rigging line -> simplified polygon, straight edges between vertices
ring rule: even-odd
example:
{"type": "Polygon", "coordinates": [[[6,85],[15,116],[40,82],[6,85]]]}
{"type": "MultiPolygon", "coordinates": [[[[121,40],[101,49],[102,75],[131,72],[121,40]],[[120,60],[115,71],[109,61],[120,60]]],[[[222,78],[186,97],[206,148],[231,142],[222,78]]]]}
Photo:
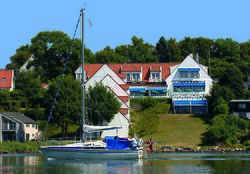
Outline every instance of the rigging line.
{"type": "Polygon", "coordinates": [[[75,41],[75,36],[78,28],[79,22],[80,24],[80,19],[81,15],[80,15],[77,22],[74,32],[70,45],[67,55],[66,61],[64,65],[64,67],[62,71],[62,73],[60,77],[60,79],[56,93],[55,97],[54,98],[50,112],[46,125],[44,129],[44,131],[42,135],[42,140],[44,140],[44,136],[46,132],[50,119],[52,115],[53,110],[55,105],[58,94],[59,91],[61,86],[63,77],[64,77],[64,73],[66,69],[68,62],[69,57],[70,57],[73,45],[74,39],[75,41]]]}

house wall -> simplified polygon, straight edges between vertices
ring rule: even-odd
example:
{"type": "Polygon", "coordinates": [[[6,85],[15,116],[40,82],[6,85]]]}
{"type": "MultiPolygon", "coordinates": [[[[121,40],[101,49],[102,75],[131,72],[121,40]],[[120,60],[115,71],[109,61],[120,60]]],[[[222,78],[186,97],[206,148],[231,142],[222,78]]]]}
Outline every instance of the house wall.
{"type": "Polygon", "coordinates": [[[128,133],[129,123],[127,119],[120,113],[116,114],[114,118],[108,125],[109,126],[120,126],[123,128],[121,129],[116,130],[104,131],[101,135],[101,137],[104,138],[106,136],[114,136],[118,135],[120,137],[128,137],[128,133]]]}
{"type": "Polygon", "coordinates": [[[25,137],[25,141],[29,141],[33,139],[35,139],[36,135],[37,137],[38,131],[38,124],[24,124],[25,137]]]}

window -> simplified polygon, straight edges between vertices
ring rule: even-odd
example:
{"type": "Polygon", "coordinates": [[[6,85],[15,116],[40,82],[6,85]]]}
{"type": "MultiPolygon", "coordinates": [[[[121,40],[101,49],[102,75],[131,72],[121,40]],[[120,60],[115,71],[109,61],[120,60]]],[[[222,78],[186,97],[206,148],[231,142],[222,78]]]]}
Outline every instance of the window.
{"type": "Polygon", "coordinates": [[[2,78],[2,82],[6,82],[6,78],[2,78]]]}
{"type": "Polygon", "coordinates": [[[160,73],[158,72],[152,72],[151,74],[151,78],[154,79],[160,79],[160,73]]]}
{"type": "Polygon", "coordinates": [[[130,82],[131,80],[131,74],[129,73],[125,74],[127,75],[127,82],[130,82]]]}
{"type": "Polygon", "coordinates": [[[188,72],[184,71],[180,71],[180,78],[188,78],[188,72]]]}
{"type": "Polygon", "coordinates": [[[133,82],[134,81],[140,81],[140,73],[132,73],[133,82]]]}
{"type": "Polygon", "coordinates": [[[246,103],[239,103],[238,105],[238,109],[246,109],[246,103]]]}
{"type": "Polygon", "coordinates": [[[26,124],[26,127],[30,127],[30,124],[26,124]]]}

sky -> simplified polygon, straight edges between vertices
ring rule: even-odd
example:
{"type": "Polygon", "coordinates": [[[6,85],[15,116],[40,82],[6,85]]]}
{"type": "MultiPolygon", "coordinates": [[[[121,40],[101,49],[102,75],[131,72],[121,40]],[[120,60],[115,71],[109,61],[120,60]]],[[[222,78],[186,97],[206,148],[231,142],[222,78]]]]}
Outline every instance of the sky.
{"type": "MultiPolygon", "coordinates": [[[[204,37],[212,39],[225,38],[231,38],[239,43],[248,41],[250,38],[250,22],[249,14],[250,0],[167,0],[72,0],[44,0],[40,1],[30,0],[1,0],[0,5],[0,68],[5,68],[6,64],[10,63],[10,57],[14,55],[17,49],[24,45],[31,43],[31,39],[35,37],[39,32],[46,31],[62,31],[67,34],[72,38],[80,12],[80,8],[85,8],[85,45],[94,53],[101,50],[107,46],[114,48],[120,45],[131,44],[131,38],[134,36],[141,38],[146,42],[155,45],[163,35],[166,39],[174,38],[178,41],[184,39],[184,37],[204,37]],[[90,26],[88,21],[91,21],[92,26],[90,26]]],[[[80,39],[80,33],[76,36],[80,39]]]]}

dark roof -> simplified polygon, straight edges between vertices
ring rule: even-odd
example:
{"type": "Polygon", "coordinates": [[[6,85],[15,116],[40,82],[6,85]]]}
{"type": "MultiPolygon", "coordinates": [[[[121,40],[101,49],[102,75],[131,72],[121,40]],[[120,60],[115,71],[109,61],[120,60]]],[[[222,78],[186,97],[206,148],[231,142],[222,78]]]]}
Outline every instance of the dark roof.
{"type": "Polygon", "coordinates": [[[247,103],[245,102],[250,102],[250,100],[231,100],[231,103],[237,103],[242,102],[240,103],[244,102],[247,103]]]}
{"type": "Polygon", "coordinates": [[[37,122],[33,120],[28,117],[16,112],[0,112],[0,114],[4,115],[4,116],[14,120],[20,121],[26,124],[37,124],[37,122]]]}

